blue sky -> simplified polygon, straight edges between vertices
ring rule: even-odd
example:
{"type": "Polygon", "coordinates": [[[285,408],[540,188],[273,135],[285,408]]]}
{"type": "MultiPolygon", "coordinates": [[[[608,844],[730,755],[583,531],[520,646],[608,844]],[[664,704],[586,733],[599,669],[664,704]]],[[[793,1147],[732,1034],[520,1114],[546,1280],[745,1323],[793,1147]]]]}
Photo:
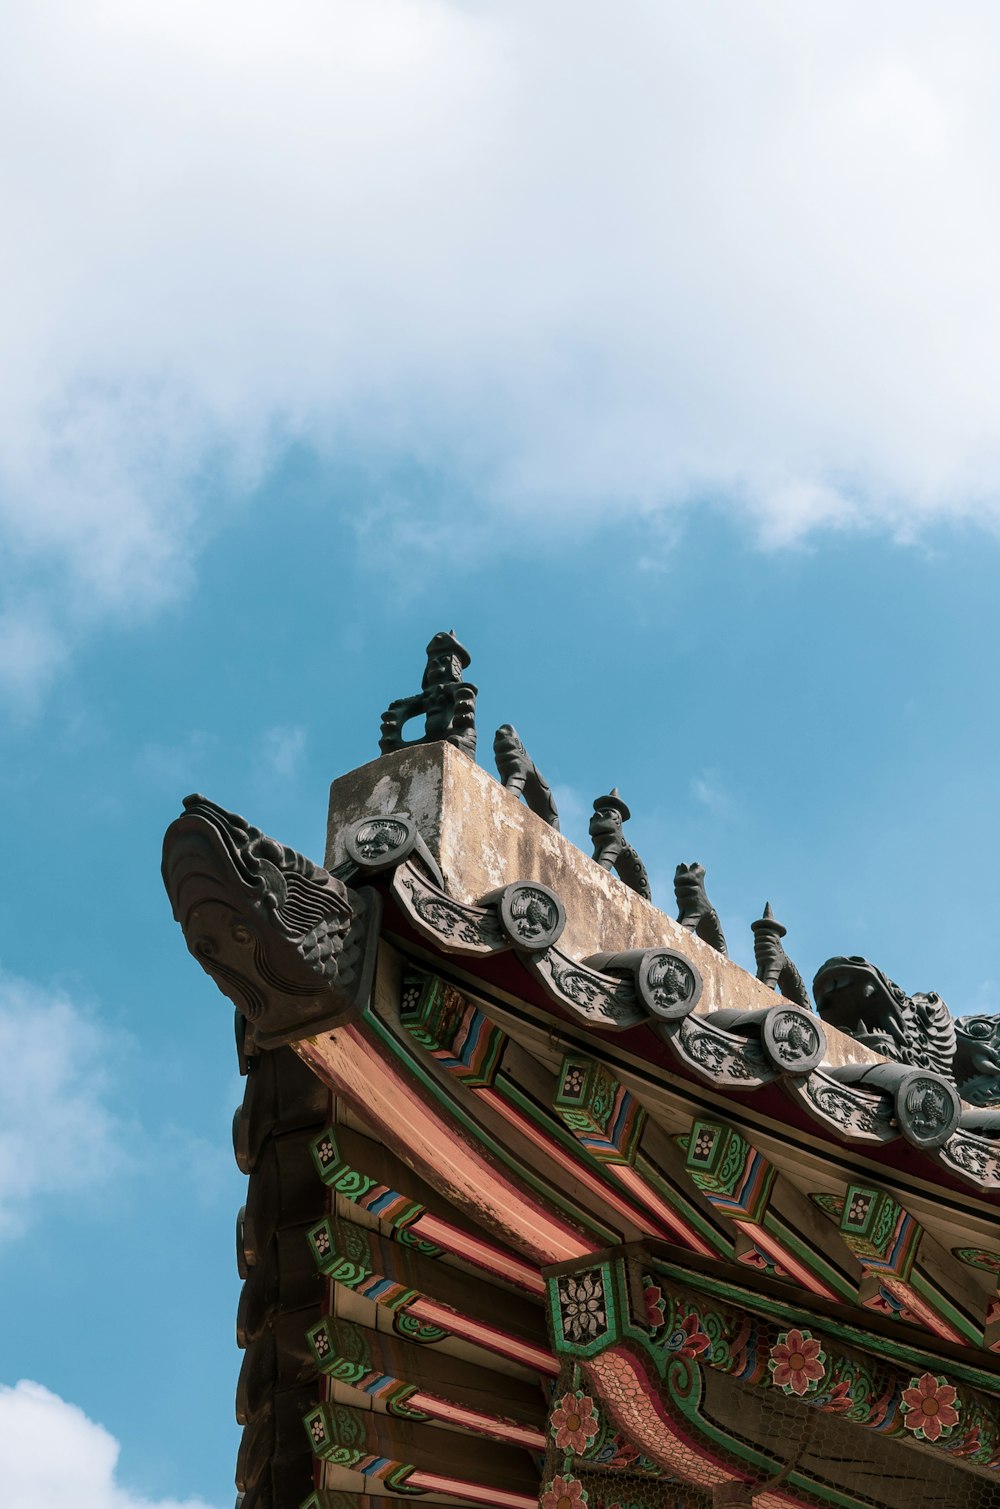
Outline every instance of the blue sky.
{"type": "Polygon", "coordinates": [[[832,952],[868,954],[908,989],[937,989],[957,1013],[995,1009],[998,691],[998,116],[988,63],[1000,26],[993,8],[822,4],[550,6],[393,0],[365,5],[77,4],[11,5],[2,90],[15,235],[3,287],[7,356],[0,384],[0,684],[9,880],[0,900],[0,1275],[0,1476],[13,1509],[41,1509],[72,1489],[81,1509],[228,1505],[236,1450],[233,1225],[243,1183],[231,1159],[229,1123],[240,1093],[227,1005],[186,954],[158,880],[160,838],[184,794],[196,788],[320,859],[329,780],[376,754],[380,709],[419,685],[426,639],[451,625],[472,651],[484,764],[498,723],[512,720],[558,793],[568,834],[583,843],[591,800],[617,783],[634,812],[629,831],[668,910],[676,862],[701,859],[737,960],[752,961],[750,923],[770,899],[806,978],[832,952]]]}

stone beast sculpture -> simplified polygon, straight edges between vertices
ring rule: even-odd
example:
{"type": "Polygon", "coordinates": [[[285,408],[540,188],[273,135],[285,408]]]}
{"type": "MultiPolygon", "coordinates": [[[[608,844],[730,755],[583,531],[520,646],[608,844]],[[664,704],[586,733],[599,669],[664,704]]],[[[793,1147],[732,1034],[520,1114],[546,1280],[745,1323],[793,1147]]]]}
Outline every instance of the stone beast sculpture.
{"type": "Polygon", "coordinates": [[[957,1019],[955,1023],[956,1045],[954,1064],[956,1080],[963,1098],[975,1106],[1000,1105],[1000,1014],[994,1015],[973,1015],[957,1019]]]}
{"type": "Polygon", "coordinates": [[[494,755],[501,784],[516,795],[522,795],[529,808],[545,822],[558,831],[560,826],[556,804],[550,787],[527,752],[514,727],[508,723],[497,729],[494,740],[494,755]]]}
{"type": "Polygon", "coordinates": [[[593,815],[590,820],[589,833],[594,845],[593,858],[602,868],[615,871],[621,881],[647,900],[652,900],[647,871],[637,851],[624,836],[621,825],[630,818],[630,809],[620,797],[615,786],[609,794],[595,799],[593,815]]]}
{"type": "Polygon", "coordinates": [[[952,1076],[956,1039],[954,1022],[946,1005],[936,993],[908,995],[878,967],[858,956],[836,956],[822,965],[814,978],[813,991],[820,1018],[876,1052],[896,1060],[948,1076],[952,1076]]]}

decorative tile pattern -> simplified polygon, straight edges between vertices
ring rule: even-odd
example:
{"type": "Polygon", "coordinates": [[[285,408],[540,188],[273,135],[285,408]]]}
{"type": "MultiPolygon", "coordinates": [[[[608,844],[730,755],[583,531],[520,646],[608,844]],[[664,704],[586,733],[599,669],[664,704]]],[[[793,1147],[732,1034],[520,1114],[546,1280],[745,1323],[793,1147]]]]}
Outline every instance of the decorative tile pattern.
{"type": "Polygon", "coordinates": [[[812,1337],[807,1330],[792,1329],[779,1334],[777,1341],[769,1350],[769,1368],[774,1386],[787,1394],[804,1395],[810,1392],[816,1392],[818,1383],[824,1378],[826,1371],[826,1356],[818,1340],[812,1337]]]}
{"type": "Polygon", "coordinates": [[[960,1420],[960,1412],[955,1406],[958,1391],[941,1377],[925,1372],[921,1377],[912,1379],[909,1387],[903,1391],[902,1400],[905,1427],[923,1441],[934,1442],[943,1436],[950,1436],[960,1420]]]}
{"type": "Polygon", "coordinates": [[[403,1025],[415,1040],[458,1080],[473,1089],[492,1085],[507,1040],[505,1034],[456,988],[432,975],[414,973],[405,978],[400,1004],[400,1014],[403,1025]]]}
{"type": "Polygon", "coordinates": [[[605,1163],[632,1165],[647,1117],[645,1111],[634,1097],[602,1063],[578,1055],[569,1055],[563,1060],[554,1108],[566,1125],[594,1157],[605,1163]]]}
{"type": "Polygon", "coordinates": [[[562,1333],[565,1340],[576,1345],[586,1345],[599,1339],[608,1331],[608,1309],[602,1269],[595,1269],[578,1275],[566,1275],[558,1279],[557,1290],[562,1333]]]}
{"type": "Polygon", "coordinates": [[[686,1166],[693,1181],[712,1201],[717,1208],[733,1220],[762,1222],[775,1176],[775,1170],[746,1140],[735,1128],[724,1124],[699,1121],[693,1125],[689,1140],[686,1166]]]}

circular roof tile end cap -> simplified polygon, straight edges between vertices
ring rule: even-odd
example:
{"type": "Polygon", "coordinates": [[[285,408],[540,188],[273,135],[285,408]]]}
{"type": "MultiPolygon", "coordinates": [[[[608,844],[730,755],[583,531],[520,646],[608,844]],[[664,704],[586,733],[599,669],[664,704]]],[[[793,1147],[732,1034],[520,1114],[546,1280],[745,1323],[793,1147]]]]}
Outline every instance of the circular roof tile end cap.
{"type": "Polygon", "coordinates": [[[371,815],[351,824],[344,837],[344,848],[349,858],[363,870],[379,870],[392,867],[402,862],[416,846],[417,827],[408,813],[393,813],[388,815],[371,815]]]}
{"type": "Polygon", "coordinates": [[[642,1003],[651,1015],[661,1020],[679,1021],[691,1014],[701,997],[703,986],[702,978],[696,966],[682,954],[670,949],[655,948],[644,951],[636,968],[636,987],[642,1003]]]}
{"type": "Polygon", "coordinates": [[[913,1146],[924,1149],[941,1148],[958,1126],[961,1114],[961,1102],[955,1087],[942,1076],[925,1070],[914,1070],[902,1077],[896,1087],[894,1094],[896,1118],[903,1135],[913,1146]]]}
{"type": "Polygon", "coordinates": [[[531,953],[541,953],[555,944],[566,927],[566,913],[563,904],[555,892],[541,883],[533,882],[516,882],[505,887],[499,896],[498,913],[501,926],[516,948],[531,953]]]}
{"type": "Polygon", "coordinates": [[[825,1033],[818,1019],[797,1007],[777,1005],[764,1011],[761,1032],[761,1041],[768,1058],[781,1073],[793,1075],[806,1075],[819,1066],[826,1055],[827,1045],[825,1033]]]}

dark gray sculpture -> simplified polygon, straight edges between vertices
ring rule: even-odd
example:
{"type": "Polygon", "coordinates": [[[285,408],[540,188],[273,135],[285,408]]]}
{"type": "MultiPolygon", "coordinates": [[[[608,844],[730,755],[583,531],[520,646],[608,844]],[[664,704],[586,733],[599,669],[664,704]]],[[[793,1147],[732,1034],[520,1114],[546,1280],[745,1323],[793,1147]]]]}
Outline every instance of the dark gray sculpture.
{"type": "Polygon", "coordinates": [[[186,797],[184,814],[168,827],[164,840],[162,874],[171,905],[191,953],[248,1020],[256,1048],[272,1048],[331,1029],[363,1008],[370,988],[377,941],[379,902],[373,891],[350,891],[327,871],[202,796],[186,797]]]}
{"type": "Polygon", "coordinates": [[[822,965],[814,979],[813,990],[820,1018],[878,1053],[902,1063],[951,1077],[954,1071],[956,1040],[955,1023],[946,1005],[936,993],[907,994],[883,972],[861,956],[835,956],[822,965]]]}
{"type": "Polygon", "coordinates": [[[762,918],[751,924],[754,937],[754,950],[757,967],[757,977],[772,989],[776,988],[781,995],[809,1010],[811,1006],[809,994],[799,971],[789,958],[781,941],[786,934],[786,928],[775,920],[769,901],[765,906],[762,918]]]}
{"type": "Polygon", "coordinates": [[[594,844],[593,859],[603,868],[615,871],[621,881],[646,899],[652,900],[647,872],[641,859],[634,847],[624,837],[621,825],[631,817],[630,809],[620,797],[615,786],[609,795],[598,797],[594,802],[594,812],[589,825],[589,832],[594,844]]]}
{"type": "Polygon", "coordinates": [[[964,1101],[984,1109],[963,1114],[963,1125],[983,1136],[1000,1137],[1000,1016],[982,1014],[953,1019],[944,1001],[935,992],[907,994],[879,968],[860,956],[837,956],[827,961],[817,973],[813,986],[818,1012],[823,1019],[857,1041],[900,1064],[932,1071],[953,1083],[964,1101]]]}
{"type": "MultiPolygon", "coordinates": [[[[941,1148],[963,1120],[961,1102],[954,1085],[947,1076],[932,1070],[898,1062],[848,1063],[830,1067],[828,1077],[840,1086],[859,1089],[865,1093],[877,1092],[883,1104],[877,1115],[884,1119],[888,1113],[888,1127],[897,1126],[907,1140],[915,1146],[926,1149],[941,1148]]],[[[840,1123],[845,1107],[838,1111],[835,1098],[825,1095],[827,1113],[840,1123]]],[[[995,1135],[996,1127],[992,1125],[988,1135],[995,1135]]]]}
{"type": "Polygon", "coordinates": [[[728,958],[727,946],[720,920],[705,891],[705,868],[696,862],[691,864],[677,864],[674,881],[675,895],[678,907],[678,922],[728,958]]]}
{"type": "Polygon", "coordinates": [[[462,671],[469,666],[471,658],[468,652],[456,639],[453,631],[442,631],[434,636],[426,647],[427,661],[420,694],[394,700],[382,715],[379,747],[383,755],[416,745],[442,741],[450,742],[474,759],[476,748],[475,704],[478,688],[462,681],[462,671]],[[403,738],[402,729],[409,720],[422,715],[426,721],[423,737],[408,740],[403,738]]]}
{"type": "Polygon", "coordinates": [[[960,1087],[962,1098],[976,1106],[995,1106],[1000,1104],[1000,1015],[972,1015],[955,1021],[956,1044],[954,1064],[955,1077],[960,1087]]]}
{"type": "Polygon", "coordinates": [[[528,754],[514,727],[508,723],[497,729],[494,741],[494,756],[502,785],[517,796],[522,794],[529,809],[558,831],[560,826],[556,804],[550,787],[528,754]]]}
{"type": "Polygon", "coordinates": [[[372,814],[352,823],[344,834],[344,847],[348,858],[332,872],[347,884],[358,874],[373,876],[393,870],[411,857],[420,863],[437,886],[444,891],[445,883],[437,862],[431,853],[416,823],[410,814],[398,810],[388,814],[372,814]]]}

